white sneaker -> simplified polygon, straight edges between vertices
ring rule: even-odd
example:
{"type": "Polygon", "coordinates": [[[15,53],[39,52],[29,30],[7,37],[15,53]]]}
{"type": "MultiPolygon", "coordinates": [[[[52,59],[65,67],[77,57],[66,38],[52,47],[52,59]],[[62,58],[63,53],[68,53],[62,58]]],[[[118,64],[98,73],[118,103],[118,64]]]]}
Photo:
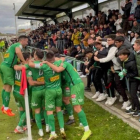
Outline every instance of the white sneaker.
{"type": "Polygon", "coordinates": [[[123,102],[123,99],[121,95],[120,94],[119,102],[123,102]]]}
{"type": "Polygon", "coordinates": [[[109,101],[110,101],[111,97],[107,97],[107,102],[106,100],[105,105],[108,105],[109,101]]]}
{"type": "Polygon", "coordinates": [[[91,98],[95,99],[99,97],[100,93],[101,92],[96,92],[96,94],[91,98]]]}
{"type": "Polygon", "coordinates": [[[121,109],[125,109],[131,105],[129,104],[131,104],[129,100],[128,101],[123,103],[123,105],[121,109]]]}
{"type": "Polygon", "coordinates": [[[131,105],[127,107],[126,106],[126,110],[130,110],[132,107],[132,105],[131,105]]]}
{"type": "Polygon", "coordinates": [[[39,129],[38,133],[41,137],[44,136],[43,130],[41,129],[39,129]]]}
{"type": "Polygon", "coordinates": [[[46,125],[46,132],[49,133],[50,131],[49,125],[46,125]]]}
{"type": "Polygon", "coordinates": [[[95,100],[98,102],[105,100],[107,97],[106,98],[105,94],[100,94],[98,98],[95,100]]]}
{"type": "Polygon", "coordinates": [[[117,99],[117,97],[112,98],[112,96],[108,103],[108,105],[112,106],[115,102],[117,99]]]}
{"type": "Polygon", "coordinates": [[[86,77],[86,75],[82,75],[79,77],[84,78],[86,77]]]}

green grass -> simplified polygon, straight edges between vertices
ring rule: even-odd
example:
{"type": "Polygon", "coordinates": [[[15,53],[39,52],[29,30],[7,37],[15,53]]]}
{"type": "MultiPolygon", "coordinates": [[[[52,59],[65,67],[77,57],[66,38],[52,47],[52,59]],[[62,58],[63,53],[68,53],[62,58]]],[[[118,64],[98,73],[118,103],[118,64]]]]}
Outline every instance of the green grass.
{"type": "MultiPolygon", "coordinates": [[[[83,108],[85,112],[86,113],[90,128],[92,130],[93,134],[93,136],[89,139],[92,140],[136,140],[140,139],[140,133],[134,129],[132,128],[121,120],[107,112],[97,105],[95,104],[91,101],[87,99],[85,99],[85,104],[83,107],[83,108]]],[[[17,114],[13,117],[9,117],[5,115],[0,112],[0,140],[7,140],[7,137],[9,137],[8,140],[18,140],[22,138],[28,136],[24,134],[14,134],[13,132],[18,122],[19,118],[18,119],[19,115],[12,93],[11,95],[10,108],[12,108],[14,113],[17,114]]],[[[83,131],[78,130],[74,127],[76,127],[80,124],[79,123],[76,113],[75,115],[75,118],[76,122],[74,125],[70,126],[66,126],[65,128],[67,136],[67,140],[80,140],[83,134],[83,131]]],[[[32,130],[33,140],[37,140],[40,138],[37,133],[38,131],[36,125],[37,124],[32,124],[32,130]]],[[[57,119],[56,120],[56,131],[59,136],[59,129],[57,119]]],[[[45,134],[45,135],[42,140],[47,140],[47,139],[49,136],[49,134],[45,134]]],[[[2,89],[2,82],[0,78],[0,93],[2,89]]],[[[68,118],[68,116],[65,116],[65,122],[68,118]]],[[[0,106],[2,102],[1,98],[0,97],[0,106]]],[[[60,136],[57,140],[61,140],[60,136]]],[[[44,132],[45,130],[45,125],[44,127],[44,132]]]]}

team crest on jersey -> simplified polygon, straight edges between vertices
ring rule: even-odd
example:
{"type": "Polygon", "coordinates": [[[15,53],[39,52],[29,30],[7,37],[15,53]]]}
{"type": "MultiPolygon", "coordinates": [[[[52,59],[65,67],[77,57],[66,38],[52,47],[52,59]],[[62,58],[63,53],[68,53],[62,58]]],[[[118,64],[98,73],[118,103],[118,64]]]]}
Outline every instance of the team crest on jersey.
{"type": "Polygon", "coordinates": [[[31,76],[32,74],[31,70],[30,72],[29,70],[28,75],[31,76]]]}

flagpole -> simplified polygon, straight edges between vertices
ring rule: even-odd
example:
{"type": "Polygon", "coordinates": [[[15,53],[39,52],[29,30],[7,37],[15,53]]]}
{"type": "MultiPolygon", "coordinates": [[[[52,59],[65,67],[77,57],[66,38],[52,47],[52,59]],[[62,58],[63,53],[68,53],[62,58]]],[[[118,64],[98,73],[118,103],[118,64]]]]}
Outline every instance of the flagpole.
{"type": "Polygon", "coordinates": [[[28,135],[28,140],[32,140],[31,128],[30,115],[29,104],[28,91],[26,87],[25,92],[25,97],[24,95],[25,100],[25,104],[26,116],[27,125],[28,135]]]}

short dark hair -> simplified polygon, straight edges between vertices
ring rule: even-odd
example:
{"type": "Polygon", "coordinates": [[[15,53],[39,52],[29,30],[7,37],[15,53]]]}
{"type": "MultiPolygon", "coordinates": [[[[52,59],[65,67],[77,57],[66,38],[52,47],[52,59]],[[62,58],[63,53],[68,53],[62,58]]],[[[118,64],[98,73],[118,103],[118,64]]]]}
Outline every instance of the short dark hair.
{"type": "Polygon", "coordinates": [[[38,49],[35,50],[37,51],[35,51],[37,56],[39,59],[43,59],[44,55],[44,52],[42,50],[38,49]]]}
{"type": "Polygon", "coordinates": [[[47,60],[48,59],[51,59],[55,56],[53,51],[51,51],[49,50],[46,55],[47,60]]]}
{"type": "Polygon", "coordinates": [[[22,35],[18,37],[18,41],[20,41],[22,39],[27,39],[25,38],[29,39],[28,38],[26,35],[22,35]]]}
{"type": "Polygon", "coordinates": [[[125,55],[129,56],[130,55],[130,51],[127,49],[122,49],[119,53],[119,55],[125,55]]]}
{"type": "Polygon", "coordinates": [[[122,29],[120,29],[116,31],[116,33],[125,34],[124,30],[122,29]]]}
{"type": "Polygon", "coordinates": [[[29,58],[30,58],[30,53],[28,52],[24,52],[22,53],[25,60],[29,58]]]}
{"type": "Polygon", "coordinates": [[[115,40],[116,36],[115,34],[111,34],[106,37],[108,38],[112,38],[110,39],[115,40]]]}
{"type": "Polygon", "coordinates": [[[85,51],[85,55],[89,53],[93,53],[93,49],[91,48],[87,48],[85,51]]]}
{"type": "Polygon", "coordinates": [[[88,32],[88,30],[86,29],[84,29],[83,32],[88,32]]]}
{"type": "Polygon", "coordinates": [[[115,39],[115,41],[122,42],[126,41],[125,40],[123,36],[117,36],[115,39]]]}

